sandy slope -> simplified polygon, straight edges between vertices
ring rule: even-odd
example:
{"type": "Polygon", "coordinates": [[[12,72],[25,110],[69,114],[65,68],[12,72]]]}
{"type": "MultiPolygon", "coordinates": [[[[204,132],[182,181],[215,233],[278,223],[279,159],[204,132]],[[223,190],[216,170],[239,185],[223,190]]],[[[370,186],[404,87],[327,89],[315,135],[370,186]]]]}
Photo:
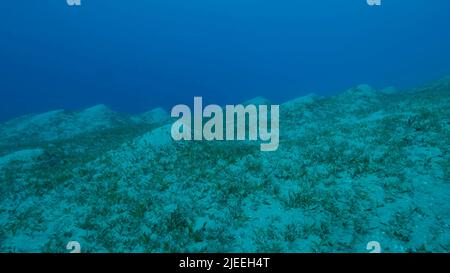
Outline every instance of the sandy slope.
{"type": "MultiPolygon", "coordinates": [[[[160,109],[137,118],[124,117],[102,106],[75,113],[60,111],[17,119],[1,126],[0,153],[0,251],[65,252],[65,244],[73,239],[81,243],[82,251],[103,252],[243,251],[248,252],[366,252],[367,241],[379,241],[384,252],[426,251],[450,252],[450,173],[450,80],[447,78],[407,92],[397,92],[393,89],[378,91],[366,85],[355,87],[335,97],[326,98],[310,95],[287,102],[281,106],[281,145],[277,152],[261,153],[257,144],[233,142],[173,142],[169,136],[170,123],[161,127],[160,109]]],[[[267,101],[261,97],[255,101],[267,101]]]]}

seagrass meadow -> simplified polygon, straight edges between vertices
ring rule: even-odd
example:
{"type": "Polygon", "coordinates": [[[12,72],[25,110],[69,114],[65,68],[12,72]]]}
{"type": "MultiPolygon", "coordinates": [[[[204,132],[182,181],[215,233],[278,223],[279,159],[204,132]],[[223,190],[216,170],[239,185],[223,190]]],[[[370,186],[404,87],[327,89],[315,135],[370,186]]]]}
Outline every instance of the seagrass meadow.
{"type": "MultiPolygon", "coordinates": [[[[102,105],[79,111],[60,110],[17,118],[0,124],[0,252],[68,252],[65,245],[70,241],[79,241],[83,252],[367,252],[366,246],[369,241],[379,241],[383,252],[450,252],[450,77],[414,89],[398,91],[393,88],[377,90],[367,85],[358,86],[331,97],[322,97],[312,94],[280,104],[280,145],[276,152],[261,152],[258,143],[244,141],[174,142],[170,136],[171,118],[164,110],[159,108],[138,116],[117,113],[102,105]]],[[[266,101],[259,97],[254,102],[266,101]]]]}

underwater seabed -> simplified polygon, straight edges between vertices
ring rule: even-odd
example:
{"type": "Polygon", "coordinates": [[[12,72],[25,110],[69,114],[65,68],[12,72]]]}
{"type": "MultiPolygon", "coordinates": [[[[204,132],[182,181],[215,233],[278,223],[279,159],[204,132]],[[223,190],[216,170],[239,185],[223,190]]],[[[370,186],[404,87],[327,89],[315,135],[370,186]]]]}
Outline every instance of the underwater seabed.
{"type": "Polygon", "coordinates": [[[450,77],[413,90],[398,92],[391,88],[379,91],[363,84],[328,99],[310,95],[289,101],[280,106],[280,144],[277,152],[261,152],[258,145],[245,142],[173,142],[170,136],[171,121],[163,109],[156,109],[139,116],[128,116],[114,112],[102,105],[81,111],[60,110],[38,115],[25,116],[0,125],[0,252],[69,252],[65,246],[71,241],[79,242],[82,252],[368,252],[366,247],[369,242],[379,242],[382,252],[450,252],[450,172],[450,77]]]}

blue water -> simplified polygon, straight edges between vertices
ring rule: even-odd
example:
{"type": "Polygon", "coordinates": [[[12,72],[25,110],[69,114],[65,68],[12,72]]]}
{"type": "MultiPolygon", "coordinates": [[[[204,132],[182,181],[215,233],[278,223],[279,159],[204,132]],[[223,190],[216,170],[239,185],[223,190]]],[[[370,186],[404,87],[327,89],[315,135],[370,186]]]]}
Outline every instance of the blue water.
{"type": "Polygon", "coordinates": [[[32,112],[43,112],[58,108],[78,109],[103,102],[118,111],[137,113],[159,106],[169,108],[180,102],[191,103],[193,95],[202,95],[207,103],[235,103],[257,96],[264,96],[277,103],[311,92],[330,96],[358,83],[368,83],[378,88],[394,85],[400,88],[407,88],[439,77],[450,72],[450,48],[449,21],[450,0],[383,1],[382,7],[369,7],[364,0],[306,0],[302,1],[224,0],[162,1],[82,0],[82,7],[69,7],[64,0],[29,1],[25,0],[2,1],[0,9],[0,121],[32,112]]]}

